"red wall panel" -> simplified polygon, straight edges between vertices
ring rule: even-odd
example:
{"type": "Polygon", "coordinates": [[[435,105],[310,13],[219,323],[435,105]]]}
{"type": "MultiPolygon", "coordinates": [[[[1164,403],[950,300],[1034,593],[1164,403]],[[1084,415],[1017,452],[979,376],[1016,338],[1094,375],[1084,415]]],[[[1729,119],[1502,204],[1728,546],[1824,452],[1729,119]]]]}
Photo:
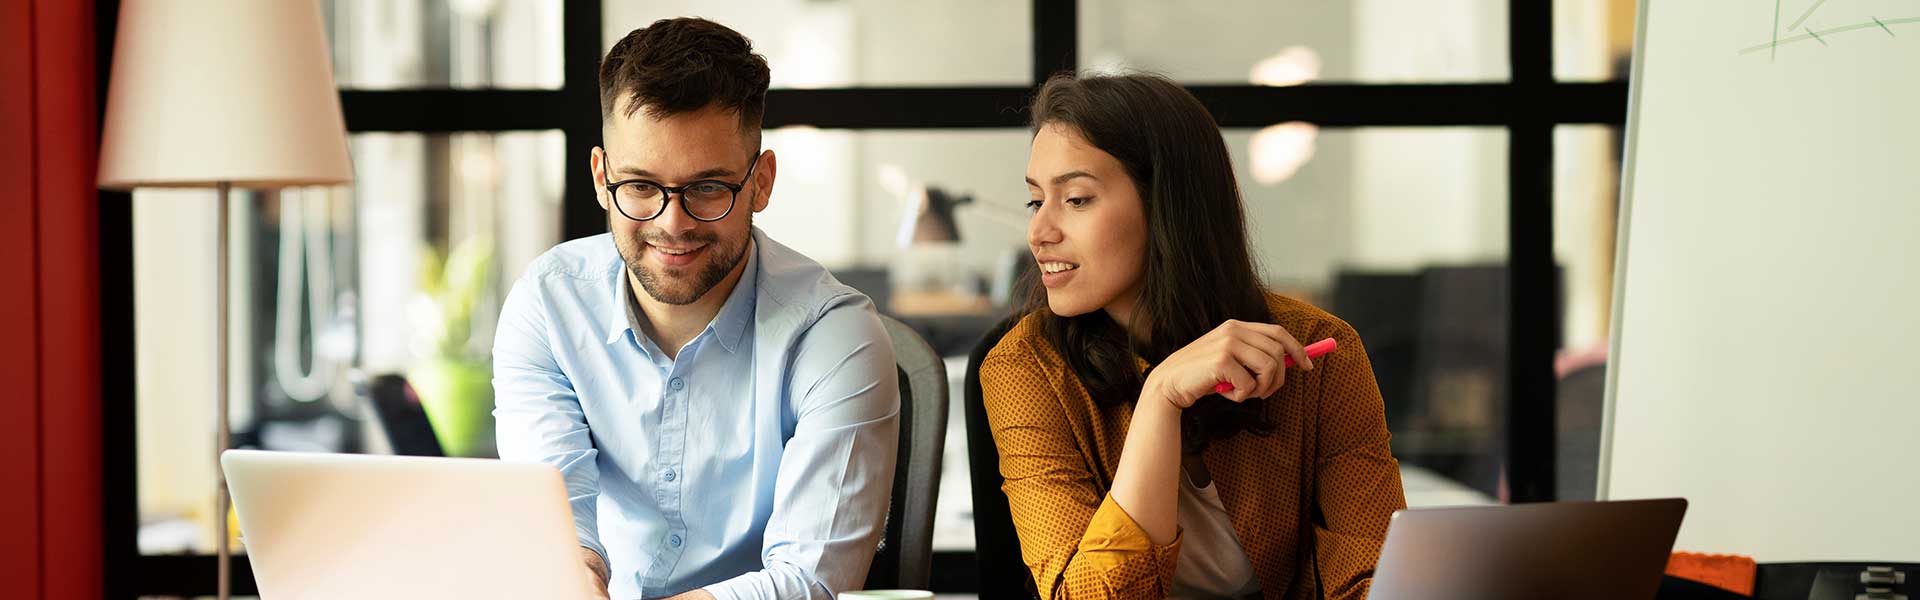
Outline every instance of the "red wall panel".
{"type": "Polygon", "coordinates": [[[41,463],[42,569],[47,598],[99,598],[102,594],[101,428],[98,227],[99,200],[95,180],[99,134],[92,1],[35,0],[38,238],[38,256],[41,463]]]}
{"type": "Polygon", "coordinates": [[[11,598],[94,598],[102,595],[100,334],[99,327],[98,200],[93,183],[98,137],[92,1],[59,0],[0,0],[0,387],[0,491],[0,596],[11,598]]]}
{"type": "Polygon", "coordinates": [[[38,266],[36,235],[36,153],[34,107],[34,21],[32,4],[25,0],[0,0],[0,341],[0,384],[6,386],[0,396],[0,484],[6,487],[0,491],[0,587],[11,597],[39,598],[42,594],[40,508],[40,450],[39,427],[38,296],[34,288],[38,266]]]}

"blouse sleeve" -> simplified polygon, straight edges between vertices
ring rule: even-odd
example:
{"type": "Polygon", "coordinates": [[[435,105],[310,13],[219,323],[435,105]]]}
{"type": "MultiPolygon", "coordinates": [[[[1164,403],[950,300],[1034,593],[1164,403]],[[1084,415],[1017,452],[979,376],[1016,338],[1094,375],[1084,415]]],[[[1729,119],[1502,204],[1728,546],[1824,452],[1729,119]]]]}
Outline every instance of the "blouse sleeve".
{"type": "Polygon", "coordinates": [[[1385,424],[1383,402],[1360,338],[1349,325],[1336,321],[1329,335],[1337,340],[1339,350],[1316,360],[1320,405],[1317,412],[1319,436],[1316,476],[1318,515],[1315,524],[1318,569],[1326,599],[1361,600],[1368,595],[1371,579],[1392,513],[1406,507],[1397,464],[1389,449],[1390,435],[1385,424]]]}
{"type": "Polygon", "coordinates": [[[980,374],[986,412],[999,453],[1004,486],[1024,557],[1043,600],[1082,598],[1164,598],[1170,593],[1181,537],[1163,545],[1154,545],[1144,530],[1098,486],[1087,459],[1078,449],[1067,414],[1052,379],[1044,376],[1031,350],[1017,350],[1008,352],[993,352],[981,363],[980,374]]]}

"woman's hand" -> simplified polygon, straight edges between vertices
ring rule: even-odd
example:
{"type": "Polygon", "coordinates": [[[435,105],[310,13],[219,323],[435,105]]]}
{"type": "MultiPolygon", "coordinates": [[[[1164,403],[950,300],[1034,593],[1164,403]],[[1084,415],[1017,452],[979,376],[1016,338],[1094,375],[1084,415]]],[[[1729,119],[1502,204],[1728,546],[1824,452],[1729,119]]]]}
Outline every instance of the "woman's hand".
{"type": "Polygon", "coordinates": [[[1234,389],[1219,394],[1235,402],[1270,396],[1281,388],[1285,379],[1284,357],[1289,355],[1305,370],[1314,369],[1313,364],[1300,343],[1280,325],[1229,320],[1171,355],[1154,368],[1142,388],[1147,395],[1161,397],[1176,409],[1190,408],[1199,398],[1216,393],[1216,385],[1230,383],[1234,389]]]}

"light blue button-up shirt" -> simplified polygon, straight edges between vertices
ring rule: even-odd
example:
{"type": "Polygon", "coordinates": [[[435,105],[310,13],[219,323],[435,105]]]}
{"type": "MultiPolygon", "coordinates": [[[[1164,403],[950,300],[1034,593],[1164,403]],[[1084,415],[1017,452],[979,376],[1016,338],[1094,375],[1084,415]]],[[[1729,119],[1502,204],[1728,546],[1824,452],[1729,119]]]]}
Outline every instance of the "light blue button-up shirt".
{"type": "Polygon", "coordinates": [[[672,359],[632,324],[626,269],[608,234],[563,243],[534,261],[511,291],[503,307],[494,347],[497,435],[502,459],[554,463],[564,474],[580,544],[604,555],[612,573],[609,590],[613,598],[652,598],[702,588],[720,598],[821,598],[861,586],[882,535],[897,449],[899,405],[897,373],[889,340],[868,298],[834,280],[816,263],[755,231],[744,274],[712,322],[672,359]]]}

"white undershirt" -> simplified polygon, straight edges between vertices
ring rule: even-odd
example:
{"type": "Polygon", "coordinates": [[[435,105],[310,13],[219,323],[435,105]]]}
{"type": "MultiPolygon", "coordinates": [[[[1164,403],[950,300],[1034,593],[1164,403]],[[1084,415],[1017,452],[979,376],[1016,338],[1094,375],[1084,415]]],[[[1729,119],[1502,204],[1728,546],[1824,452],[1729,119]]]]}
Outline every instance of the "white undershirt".
{"type": "Polygon", "coordinates": [[[1178,522],[1183,537],[1175,571],[1171,598],[1179,599],[1200,598],[1236,598],[1257,597],[1260,589],[1248,557],[1233,531],[1229,516],[1211,481],[1205,488],[1195,487],[1183,468],[1180,479],[1178,522]]]}

